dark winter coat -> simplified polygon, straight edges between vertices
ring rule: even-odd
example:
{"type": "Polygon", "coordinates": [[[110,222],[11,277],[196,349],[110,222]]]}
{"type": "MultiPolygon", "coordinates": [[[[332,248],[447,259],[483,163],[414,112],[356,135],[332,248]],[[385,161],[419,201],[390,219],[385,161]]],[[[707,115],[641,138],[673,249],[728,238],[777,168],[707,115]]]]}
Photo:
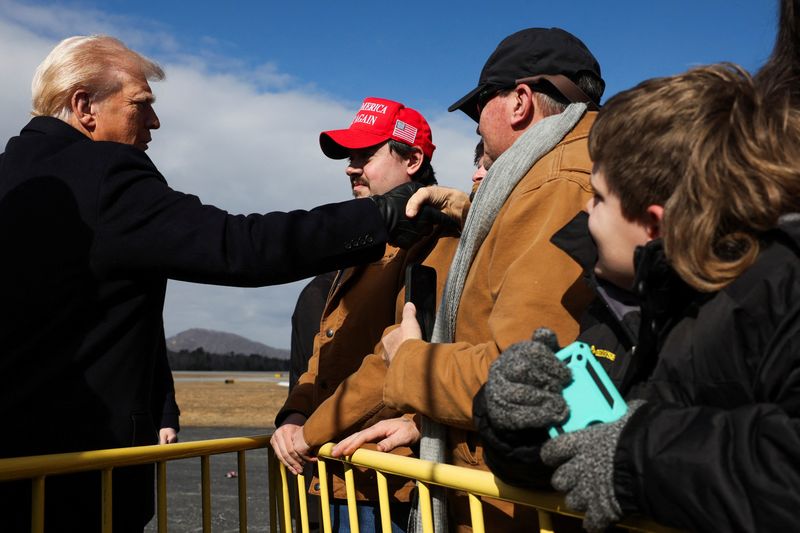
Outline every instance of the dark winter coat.
{"type": "MultiPolygon", "coordinates": [[[[51,117],[36,117],[9,143],[0,158],[0,365],[0,418],[3,422],[0,457],[154,444],[160,420],[153,420],[154,375],[164,344],[162,312],[167,279],[240,286],[258,286],[286,282],[382,257],[387,236],[381,216],[372,201],[358,200],[325,206],[306,212],[237,216],[200,203],[199,198],[172,190],[144,152],[123,144],[92,141],[66,123],[51,117]]],[[[60,525],[68,530],[90,531],[99,527],[98,474],[47,479],[47,531],[60,525]]],[[[152,517],[152,468],[115,469],[114,506],[115,532],[126,526],[138,529],[152,517]]],[[[0,522],[29,519],[29,488],[0,487],[0,522]]]]}
{"type": "MultiPolygon", "coordinates": [[[[643,326],[636,354],[650,377],[630,395],[650,401],[635,413],[621,435],[615,459],[615,492],[624,511],[644,513],[667,525],[702,531],[781,531],[794,529],[800,504],[800,255],[800,222],[787,221],[763,237],[761,252],[753,265],[720,292],[702,295],[661,284],[663,288],[647,306],[664,312],[653,316],[648,334],[643,326]]],[[[663,279],[663,266],[641,276],[642,283],[663,279]]]]}

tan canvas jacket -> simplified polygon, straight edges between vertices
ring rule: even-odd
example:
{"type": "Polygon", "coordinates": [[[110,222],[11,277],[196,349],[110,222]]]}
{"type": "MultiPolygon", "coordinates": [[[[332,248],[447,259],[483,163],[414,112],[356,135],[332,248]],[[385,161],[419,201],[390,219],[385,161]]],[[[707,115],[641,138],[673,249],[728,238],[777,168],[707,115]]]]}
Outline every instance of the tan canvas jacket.
{"type": "Polygon", "coordinates": [[[396,297],[403,283],[407,252],[388,245],[384,257],[376,262],[340,271],[335,278],[324,309],[319,331],[314,340],[314,349],[306,371],[301,376],[276,417],[276,426],[280,425],[289,413],[298,412],[308,417],[326,399],[334,392],[341,381],[357,370],[364,356],[372,352],[384,329],[394,322],[396,297]]]}
{"type": "MultiPolygon", "coordinates": [[[[380,403],[386,366],[382,359],[373,355],[385,328],[400,321],[405,296],[404,289],[405,266],[425,258],[423,263],[437,269],[437,296],[441,295],[448,268],[457,244],[457,236],[432,236],[408,251],[391,248],[380,262],[352,269],[335,281],[327,302],[307,372],[302,375],[276,418],[276,427],[292,412],[299,412],[309,417],[303,429],[305,441],[313,447],[341,438],[383,419],[401,416],[397,410],[384,408],[380,403]],[[364,412],[364,405],[376,405],[364,412]],[[353,388],[352,383],[361,383],[353,388]]],[[[359,499],[376,499],[374,473],[362,472],[356,479],[359,499]]],[[[390,478],[390,492],[398,501],[406,501],[414,483],[390,478]]],[[[333,475],[334,498],[345,498],[344,485],[339,475],[333,475]]],[[[401,448],[392,452],[407,456],[412,454],[410,448],[401,448]]],[[[334,473],[341,469],[331,468],[334,473]]]]}
{"type": "MultiPolygon", "coordinates": [[[[491,229],[476,255],[467,277],[457,315],[455,342],[450,344],[432,344],[411,339],[401,345],[386,375],[383,404],[398,411],[420,413],[449,426],[448,445],[453,464],[487,470],[472,425],[472,400],[487,379],[489,365],[512,343],[529,338],[536,327],[547,326],[555,331],[561,344],[566,345],[578,335],[578,318],[591,299],[590,289],[583,284],[581,269],[569,256],[550,242],[550,237],[584,207],[591,196],[590,176],[591,168],[587,145],[588,132],[596,114],[588,113],[552,151],[537,162],[515,188],[501,209],[491,229]]],[[[458,525],[469,522],[468,506],[457,513],[458,525]]],[[[515,512],[510,506],[497,503],[508,514],[515,512]]]]}

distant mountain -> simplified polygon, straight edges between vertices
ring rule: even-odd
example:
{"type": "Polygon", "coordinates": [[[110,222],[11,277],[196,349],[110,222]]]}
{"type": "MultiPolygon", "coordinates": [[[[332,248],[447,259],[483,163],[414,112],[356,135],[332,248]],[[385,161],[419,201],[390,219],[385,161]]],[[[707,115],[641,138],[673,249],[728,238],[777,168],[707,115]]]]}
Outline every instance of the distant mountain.
{"type": "Polygon", "coordinates": [[[222,354],[228,354],[232,353],[248,355],[253,354],[282,359],[289,359],[289,350],[275,348],[232,333],[195,328],[187,330],[167,339],[167,349],[178,353],[182,350],[191,351],[200,348],[209,353],[222,354]]]}

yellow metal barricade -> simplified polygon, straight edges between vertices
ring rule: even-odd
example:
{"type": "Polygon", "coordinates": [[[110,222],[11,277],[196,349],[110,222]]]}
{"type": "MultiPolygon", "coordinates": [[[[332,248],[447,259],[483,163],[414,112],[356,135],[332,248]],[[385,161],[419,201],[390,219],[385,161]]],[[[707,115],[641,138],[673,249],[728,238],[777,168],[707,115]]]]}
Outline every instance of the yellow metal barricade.
{"type": "MultiPolygon", "coordinates": [[[[433,527],[430,494],[430,485],[436,485],[466,492],[469,498],[473,532],[482,533],[485,529],[481,496],[504,500],[535,508],[539,513],[539,531],[546,532],[552,530],[551,514],[561,514],[576,517],[582,516],[566,508],[561,494],[551,491],[536,491],[524,489],[505,484],[489,472],[465,468],[363,449],[358,450],[351,456],[343,458],[333,458],[330,454],[334,443],[328,443],[318,451],[318,463],[320,487],[319,503],[321,507],[322,533],[331,533],[330,508],[331,489],[328,485],[327,465],[328,461],[339,461],[345,463],[345,480],[348,510],[352,531],[357,531],[355,488],[351,469],[355,466],[373,469],[378,473],[377,477],[382,533],[390,533],[389,500],[385,474],[391,474],[417,480],[421,515],[424,533],[433,533],[433,527]]],[[[623,528],[634,531],[669,532],[674,530],[645,519],[629,518],[619,524],[623,528]]],[[[282,473],[281,478],[285,483],[289,478],[284,466],[278,463],[282,473]]],[[[303,480],[297,480],[299,487],[304,487],[303,480]]],[[[301,495],[304,489],[299,488],[301,495]]]]}
{"type": "Polygon", "coordinates": [[[86,471],[101,471],[102,498],[98,504],[101,510],[102,532],[108,533],[112,531],[112,522],[111,506],[113,497],[112,470],[117,467],[157,463],[157,524],[159,533],[167,532],[166,462],[173,460],[200,457],[201,464],[202,523],[204,532],[211,532],[211,511],[209,457],[218,454],[235,452],[239,454],[239,511],[240,531],[246,531],[247,525],[245,460],[244,451],[268,447],[270,435],[250,436],[161,445],[145,446],[14,458],[0,459],[0,482],[16,480],[30,479],[32,492],[31,529],[33,533],[44,532],[44,494],[47,477],[86,471]]]}
{"type": "MultiPolygon", "coordinates": [[[[245,455],[246,450],[268,448],[268,501],[262,503],[268,506],[270,533],[293,531],[290,490],[298,495],[297,515],[294,527],[305,533],[310,530],[305,479],[301,476],[291,476],[283,465],[278,462],[269,446],[270,435],[262,435],[160,445],[4,459],[0,459],[0,481],[30,479],[32,492],[31,531],[37,533],[44,531],[44,493],[47,477],[85,471],[101,471],[102,484],[101,517],[104,532],[111,532],[112,523],[111,504],[113,497],[112,468],[142,464],[155,463],[157,475],[157,525],[159,533],[167,532],[166,462],[199,456],[201,469],[202,528],[204,532],[211,532],[210,456],[223,453],[238,453],[239,531],[247,532],[247,485],[245,455]]],[[[490,473],[363,449],[346,458],[332,458],[330,454],[333,444],[328,443],[319,450],[318,461],[320,496],[312,498],[312,504],[319,505],[322,531],[330,533],[332,525],[330,513],[331,489],[328,485],[327,463],[334,460],[344,462],[348,509],[352,531],[358,531],[355,491],[352,467],[362,467],[375,470],[377,474],[381,530],[390,533],[389,498],[386,475],[390,474],[417,480],[424,533],[433,531],[429,490],[431,484],[468,493],[473,528],[476,533],[484,532],[482,497],[490,497],[532,507],[539,511],[541,532],[550,530],[550,513],[579,516],[564,507],[563,497],[556,492],[526,490],[504,484],[490,473]]],[[[634,531],[672,531],[646,519],[626,519],[620,526],[634,531]]]]}

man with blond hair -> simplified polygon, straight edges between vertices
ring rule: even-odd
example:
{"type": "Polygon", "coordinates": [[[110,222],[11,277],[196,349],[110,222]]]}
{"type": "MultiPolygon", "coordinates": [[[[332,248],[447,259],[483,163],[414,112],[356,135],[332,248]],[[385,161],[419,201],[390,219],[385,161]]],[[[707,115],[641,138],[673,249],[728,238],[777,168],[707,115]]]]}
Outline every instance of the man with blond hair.
{"type": "MultiPolygon", "coordinates": [[[[155,99],[148,81],[164,79],[163,69],[110,36],[72,37],[59,43],[39,67],[33,81],[33,119],[0,155],[0,245],[4,259],[0,268],[0,337],[3,347],[0,372],[7,379],[0,393],[0,410],[5,438],[0,439],[0,457],[156,444],[158,423],[153,412],[156,369],[165,348],[162,313],[167,279],[238,286],[259,286],[280,283],[379,259],[389,239],[406,247],[431,230],[430,219],[443,216],[430,208],[429,219],[408,220],[402,214],[407,198],[418,186],[410,183],[373,198],[323,206],[313,210],[236,216],[200,202],[198,198],[172,190],[145,152],[160,121],[153,108],[155,99]]],[[[48,531],[98,531],[100,527],[99,475],[92,473],[48,479],[44,521],[48,531]]],[[[140,531],[153,515],[152,466],[114,469],[114,531],[140,531]]],[[[0,529],[15,531],[29,529],[30,491],[26,484],[0,484],[0,529]]]]}

